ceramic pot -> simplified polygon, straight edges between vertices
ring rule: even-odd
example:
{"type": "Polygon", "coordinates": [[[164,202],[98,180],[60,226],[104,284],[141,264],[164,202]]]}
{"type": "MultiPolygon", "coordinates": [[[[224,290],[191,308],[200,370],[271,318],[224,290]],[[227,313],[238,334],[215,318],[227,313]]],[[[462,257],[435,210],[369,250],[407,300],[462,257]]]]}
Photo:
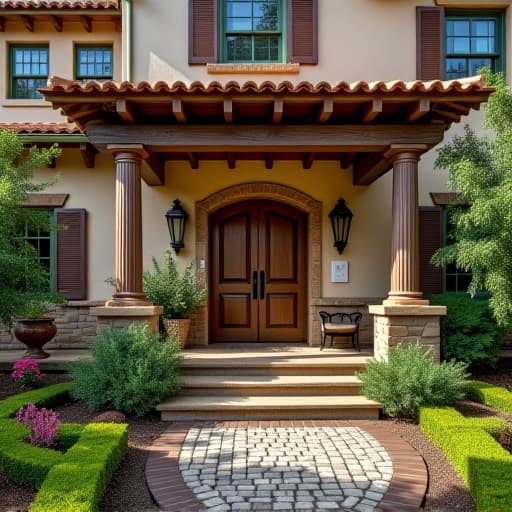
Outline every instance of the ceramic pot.
{"type": "Polygon", "coordinates": [[[44,318],[30,319],[23,318],[17,320],[14,330],[15,337],[27,346],[27,350],[24,357],[36,359],[42,359],[51,356],[41,348],[54,337],[58,331],[53,318],[49,317],[42,317],[44,318]]]}

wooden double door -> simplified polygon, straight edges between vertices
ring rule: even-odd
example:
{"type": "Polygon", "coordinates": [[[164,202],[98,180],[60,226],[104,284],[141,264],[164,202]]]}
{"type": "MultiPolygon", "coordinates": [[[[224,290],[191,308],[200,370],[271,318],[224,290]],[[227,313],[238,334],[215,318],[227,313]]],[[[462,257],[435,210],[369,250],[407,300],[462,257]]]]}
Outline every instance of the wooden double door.
{"type": "Polygon", "coordinates": [[[268,200],[251,200],[234,204],[215,212],[210,218],[211,239],[210,254],[210,340],[215,341],[304,341],[306,336],[306,218],[304,214],[291,206],[268,200]]]}

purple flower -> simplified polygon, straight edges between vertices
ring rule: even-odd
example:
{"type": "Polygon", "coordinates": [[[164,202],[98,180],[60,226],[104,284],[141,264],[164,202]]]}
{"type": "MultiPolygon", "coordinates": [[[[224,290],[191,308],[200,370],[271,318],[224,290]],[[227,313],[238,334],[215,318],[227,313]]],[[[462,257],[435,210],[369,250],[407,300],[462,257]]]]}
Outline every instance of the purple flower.
{"type": "Polygon", "coordinates": [[[58,433],[58,429],[60,422],[58,414],[53,410],[44,408],[39,409],[32,403],[28,403],[25,408],[20,408],[16,414],[16,420],[20,423],[29,427],[31,431],[28,441],[32,445],[40,447],[51,448],[55,446],[58,433]]]}
{"type": "Polygon", "coordinates": [[[40,371],[37,360],[26,358],[28,359],[22,359],[14,363],[11,377],[14,382],[19,385],[21,389],[30,389],[40,386],[43,377],[40,371]]]}

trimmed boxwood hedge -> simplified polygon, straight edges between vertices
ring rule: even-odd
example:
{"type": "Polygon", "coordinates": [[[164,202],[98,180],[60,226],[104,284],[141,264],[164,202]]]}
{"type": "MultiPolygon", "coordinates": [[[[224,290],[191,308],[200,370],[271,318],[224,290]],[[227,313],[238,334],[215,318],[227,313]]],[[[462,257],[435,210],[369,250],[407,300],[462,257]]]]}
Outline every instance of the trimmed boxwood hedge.
{"type": "Polygon", "coordinates": [[[494,385],[479,381],[474,381],[468,384],[466,392],[468,398],[492,407],[506,413],[512,413],[512,393],[505,388],[500,386],[494,386],[494,385]]]}
{"type": "Polygon", "coordinates": [[[512,456],[492,437],[498,435],[503,420],[496,418],[483,419],[475,418],[466,418],[451,407],[421,407],[420,412],[420,425],[422,430],[445,454],[467,484],[474,498],[478,511],[501,511],[512,510],[512,456]]]}
{"type": "Polygon", "coordinates": [[[29,431],[28,427],[18,424],[15,419],[11,419],[19,408],[31,402],[39,406],[51,406],[68,399],[72,383],[63,383],[12,396],[0,402],[0,469],[10,478],[17,483],[40,489],[30,508],[31,512],[92,512],[98,510],[98,506],[112,475],[125,455],[127,448],[127,425],[102,423],[85,425],[71,424],[60,424],[59,429],[59,446],[64,452],[32,446],[23,441],[28,435],[29,431]]]}

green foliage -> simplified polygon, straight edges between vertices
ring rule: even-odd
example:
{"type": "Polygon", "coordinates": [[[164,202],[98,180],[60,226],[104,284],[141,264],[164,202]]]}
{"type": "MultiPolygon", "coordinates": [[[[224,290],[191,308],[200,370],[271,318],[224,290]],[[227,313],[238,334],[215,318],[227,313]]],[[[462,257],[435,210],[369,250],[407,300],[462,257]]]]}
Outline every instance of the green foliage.
{"type": "Polygon", "coordinates": [[[471,367],[495,367],[498,361],[501,330],[498,326],[489,307],[488,298],[472,297],[465,293],[446,293],[431,296],[431,305],[447,305],[447,315],[441,318],[441,350],[442,358],[446,360],[454,359],[468,363],[471,367]]]}
{"type": "Polygon", "coordinates": [[[423,349],[420,344],[412,344],[404,345],[400,344],[390,349],[388,362],[372,361],[368,363],[364,372],[357,374],[362,382],[362,392],[369,398],[381,402],[385,413],[392,417],[417,417],[420,406],[427,405],[448,405],[463,397],[467,365],[460,362],[445,362],[438,364],[432,358],[430,352],[423,349]]]}
{"type": "Polygon", "coordinates": [[[163,318],[187,318],[191,311],[200,305],[206,297],[207,290],[196,286],[192,262],[187,266],[181,276],[175,261],[170,251],[167,251],[166,256],[161,266],[153,256],[153,271],[146,271],[143,275],[143,285],[146,296],[156,305],[164,307],[163,318]]]}
{"type": "Polygon", "coordinates": [[[150,335],[146,326],[133,324],[125,329],[103,329],[92,347],[93,361],[80,360],[72,365],[71,372],[74,382],[72,393],[75,398],[84,400],[92,410],[114,409],[141,416],[149,412],[162,399],[178,390],[178,371],[181,360],[179,347],[174,340],[155,335],[150,335]]]}
{"type": "Polygon", "coordinates": [[[477,511],[501,511],[512,510],[512,456],[485,430],[500,431],[496,428],[499,420],[487,420],[476,418],[465,418],[459,413],[451,408],[422,407],[420,411],[420,426],[422,430],[444,453],[467,484],[474,498],[477,511]]]}
{"type": "Polygon", "coordinates": [[[490,306],[499,325],[506,328],[512,327],[512,165],[512,93],[501,74],[492,74],[486,71],[487,83],[497,90],[490,98],[486,108],[485,127],[491,131],[493,138],[480,138],[467,126],[463,136],[456,137],[439,151],[436,167],[448,169],[449,175],[449,189],[459,193],[470,207],[454,212],[455,239],[453,243],[441,249],[434,255],[433,262],[440,266],[454,262],[459,268],[472,272],[472,280],[469,290],[472,295],[481,290],[491,293],[490,306]]]}
{"type": "Polygon", "coordinates": [[[486,382],[474,381],[468,384],[466,388],[466,392],[469,399],[482,403],[506,413],[512,413],[512,393],[505,388],[500,386],[495,386],[486,382]]]}
{"type": "Polygon", "coordinates": [[[53,229],[46,213],[23,207],[23,203],[27,201],[29,193],[42,191],[53,182],[33,184],[34,170],[43,167],[60,153],[56,147],[45,149],[30,148],[26,151],[14,132],[7,130],[0,130],[0,290],[0,321],[10,327],[14,316],[18,315],[31,294],[48,292],[48,273],[38,262],[34,248],[20,237],[20,227],[27,225],[30,230],[42,229],[47,230],[53,229]]]}

